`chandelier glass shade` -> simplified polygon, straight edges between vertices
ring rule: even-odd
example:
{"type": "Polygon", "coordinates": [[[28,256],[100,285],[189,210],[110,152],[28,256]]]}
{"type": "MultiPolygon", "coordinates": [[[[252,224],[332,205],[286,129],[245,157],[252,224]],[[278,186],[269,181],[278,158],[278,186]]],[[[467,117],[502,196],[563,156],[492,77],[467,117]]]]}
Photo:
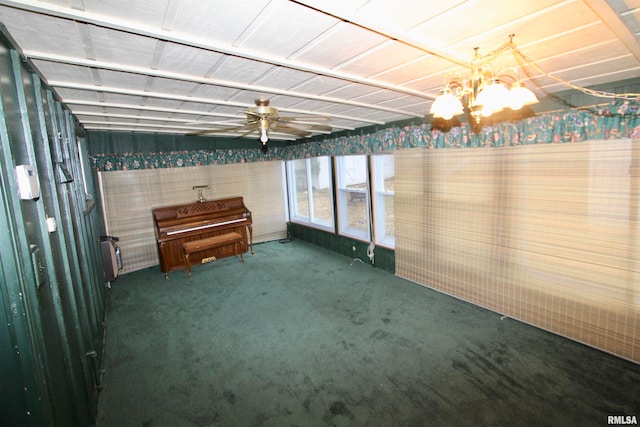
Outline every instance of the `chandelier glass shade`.
{"type": "Polygon", "coordinates": [[[446,120],[450,120],[455,115],[463,114],[464,110],[463,105],[459,97],[454,95],[449,87],[445,87],[440,95],[433,103],[431,107],[430,113],[435,115],[433,117],[440,117],[446,120]]]}
{"type": "Polygon", "coordinates": [[[524,106],[534,104],[538,102],[536,95],[529,89],[524,86],[521,82],[514,82],[511,88],[510,93],[510,100],[509,107],[514,110],[518,110],[524,106]]]}
{"type": "Polygon", "coordinates": [[[492,78],[480,91],[475,99],[474,106],[479,108],[482,116],[487,117],[502,110],[509,105],[510,96],[510,92],[500,80],[496,78],[492,78]]]}

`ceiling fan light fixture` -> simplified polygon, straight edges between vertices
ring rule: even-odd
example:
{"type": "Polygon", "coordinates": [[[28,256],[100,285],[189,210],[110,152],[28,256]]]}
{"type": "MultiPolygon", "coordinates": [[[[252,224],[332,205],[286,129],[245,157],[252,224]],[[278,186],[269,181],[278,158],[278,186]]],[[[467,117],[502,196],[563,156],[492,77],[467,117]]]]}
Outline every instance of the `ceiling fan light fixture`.
{"type": "Polygon", "coordinates": [[[260,133],[260,138],[259,138],[262,143],[265,144],[269,141],[268,136],[267,129],[263,128],[261,128],[260,133]]]}

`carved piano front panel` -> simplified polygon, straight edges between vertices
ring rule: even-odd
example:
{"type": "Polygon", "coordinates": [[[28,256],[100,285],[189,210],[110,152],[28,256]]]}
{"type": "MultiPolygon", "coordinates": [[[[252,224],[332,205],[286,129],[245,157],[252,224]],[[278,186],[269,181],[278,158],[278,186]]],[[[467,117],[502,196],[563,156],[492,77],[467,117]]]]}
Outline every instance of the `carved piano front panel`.
{"type": "MultiPolygon", "coordinates": [[[[231,232],[236,232],[242,236],[242,253],[247,252],[252,245],[252,220],[251,213],[244,204],[242,196],[230,198],[180,205],[156,208],[152,211],[156,228],[157,245],[161,271],[166,275],[172,271],[184,268],[184,261],[182,249],[182,243],[206,238],[231,232]]],[[[195,254],[191,258],[192,264],[198,263],[205,259],[213,257],[222,258],[235,255],[232,247],[221,247],[195,254]]]]}

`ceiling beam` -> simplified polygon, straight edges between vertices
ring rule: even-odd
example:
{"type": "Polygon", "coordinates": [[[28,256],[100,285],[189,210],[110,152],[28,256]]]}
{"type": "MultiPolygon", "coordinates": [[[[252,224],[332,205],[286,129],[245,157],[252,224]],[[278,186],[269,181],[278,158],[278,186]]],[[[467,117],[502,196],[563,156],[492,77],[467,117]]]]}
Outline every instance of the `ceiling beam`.
{"type": "Polygon", "coordinates": [[[421,92],[409,88],[322,67],[307,63],[271,55],[267,53],[233,46],[220,44],[212,45],[211,40],[142,25],[134,22],[96,14],[60,6],[35,0],[0,0],[0,4],[18,9],[75,21],[81,23],[91,24],[110,29],[151,38],[220,53],[232,55],[248,59],[308,72],[398,92],[431,100],[435,99],[436,95],[421,92]]]}
{"type": "MultiPolygon", "coordinates": [[[[100,126],[112,126],[138,128],[165,129],[170,129],[179,130],[183,132],[208,131],[212,131],[213,129],[209,127],[193,126],[182,126],[170,124],[134,123],[136,122],[122,122],[106,120],[87,120],[82,123],[83,127],[100,126]]],[[[237,133],[229,132],[224,132],[229,129],[220,129],[220,133],[217,129],[215,131],[217,135],[237,136],[237,133]]],[[[330,131],[322,131],[310,130],[309,133],[314,135],[321,134],[330,134],[330,131]]],[[[269,129],[269,135],[279,135],[286,134],[286,132],[280,132],[276,130],[269,129]]],[[[259,129],[256,129],[251,132],[259,133],[259,129]]]]}
{"type": "MultiPolygon", "coordinates": [[[[471,36],[451,45],[451,47],[458,46],[477,46],[473,41],[479,38],[482,39],[488,35],[486,34],[510,34],[513,30],[514,25],[518,25],[519,28],[525,29],[530,22],[531,21],[541,16],[550,14],[556,10],[571,4],[577,0],[564,0],[528,13],[517,18],[492,27],[491,29],[483,31],[473,36],[471,36]]],[[[560,36],[557,32],[552,38],[556,38],[560,36]]],[[[470,56],[469,62],[471,60],[471,50],[469,50],[470,56]]],[[[508,39],[505,35],[505,41],[508,39]]],[[[515,34],[516,38],[519,34],[515,34]]],[[[571,31],[578,31],[575,29],[571,31]]]]}
{"type": "Polygon", "coordinates": [[[584,4],[588,6],[602,21],[620,40],[629,50],[633,54],[636,59],[640,61],[640,44],[634,35],[623,21],[618,13],[613,10],[606,0],[583,0],[584,4]]]}
{"type": "MultiPolygon", "coordinates": [[[[166,108],[117,103],[111,103],[81,100],[68,99],[63,102],[72,110],[74,115],[83,116],[117,117],[122,118],[134,118],[153,121],[180,122],[199,124],[218,125],[222,125],[229,124],[231,120],[225,121],[188,120],[186,119],[150,116],[145,116],[130,114],[119,114],[103,112],[87,111],[74,108],[76,106],[90,106],[103,108],[126,109],[145,111],[165,112],[165,113],[189,115],[217,117],[226,117],[240,123],[242,120],[246,120],[245,116],[194,110],[179,110],[166,108]]],[[[356,128],[333,124],[329,125],[334,129],[349,130],[353,130],[356,128]]],[[[296,120],[296,123],[305,124],[317,124],[317,122],[300,120],[296,120]]]]}
{"type": "Polygon", "coordinates": [[[153,77],[164,78],[200,84],[225,87],[235,89],[251,91],[320,101],[329,103],[346,105],[406,115],[410,117],[421,117],[418,114],[403,110],[385,107],[378,104],[365,103],[346,99],[300,92],[269,87],[204,77],[200,77],[184,74],[154,69],[79,58],[26,50],[22,52],[25,57],[31,60],[39,60],[64,64],[129,73],[153,77]]]}
{"type": "MultiPolygon", "coordinates": [[[[207,98],[203,98],[155,92],[149,92],[141,90],[76,83],[67,81],[47,81],[48,85],[54,88],[62,88],[84,90],[99,93],[113,93],[134,96],[174,100],[184,102],[189,102],[206,104],[211,105],[219,105],[243,108],[247,108],[255,105],[243,103],[218,100],[214,100],[207,98]]],[[[320,114],[327,117],[336,118],[357,122],[364,122],[374,124],[385,124],[381,121],[373,120],[350,116],[328,113],[320,114]]],[[[317,112],[305,110],[283,108],[277,110],[293,113],[315,116],[319,115],[317,112]]],[[[62,99],[63,103],[67,103],[67,99],[62,99]]],[[[179,109],[174,112],[179,112],[179,109]]]]}
{"type": "Polygon", "coordinates": [[[151,111],[167,113],[183,114],[216,117],[223,117],[231,119],[240,119],[243,117],[238,114],[231,114],[215,112],[183,109],[177,110],[173,108],[166,108],[160,107],[108,102],[98,101],[92,101],[81,99],[67,98],[63,100],[65,104],[73,109],[73,105],[86,106],[93,106],[106,108],[127,109],[134,109],[144,111],[151,111]]]}
{"type": "MultiPolygon", "coordinates": [[[[143,121],[156,121],[180,124],[185,125],[193,124],[194,125],[200,124],[221,125],[228,125],[234,122],[226,121],[213,121],[209,122],[205,121],[198,121],[176,118],[153,116],[149,116],[129,114],[122,114],[93,111],[74,110],[73,114],[78,117],[95,117],[106,118],[129,119],[133,119],[143,121]]],[[[242,119],[238,118],[235,123],[241,123],[242,119]]]]}
{"type": "Polygon", "coordinates": [[[347,2],[328,2],[324,0],[293,0],[294,2],[319,12],[350,23],[393,40],[447,60],[454,64],[469,68],[470,64],[469,58],[458,57],[442,47],[427,42],[422,38],[417,38],[407,31],[398,31],[384,25],[379,22],[368,20],[360,14],[346,6],[347,2]]]}

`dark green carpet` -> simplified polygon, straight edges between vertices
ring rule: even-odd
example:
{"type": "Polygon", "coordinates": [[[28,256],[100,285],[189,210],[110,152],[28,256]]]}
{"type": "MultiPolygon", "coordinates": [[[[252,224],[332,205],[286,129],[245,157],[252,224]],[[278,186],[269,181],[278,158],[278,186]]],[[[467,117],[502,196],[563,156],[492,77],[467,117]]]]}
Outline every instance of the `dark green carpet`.
{"type": "Polygon", "coordinates": [[[232,257],[194,268],[190,281],[182,271],[172,273],[167,281],[157,267],[120,276],[110,292],[104,385],[99,401],[98,426],[546,426],[605,426],[609,415],[634,415],[640,418],[640,366],[553,335],[401,279],[351,259],[299,241],[288,243],[273,242],[257,245],[255,256],[247,255],[245,264],[232,257]]]}

